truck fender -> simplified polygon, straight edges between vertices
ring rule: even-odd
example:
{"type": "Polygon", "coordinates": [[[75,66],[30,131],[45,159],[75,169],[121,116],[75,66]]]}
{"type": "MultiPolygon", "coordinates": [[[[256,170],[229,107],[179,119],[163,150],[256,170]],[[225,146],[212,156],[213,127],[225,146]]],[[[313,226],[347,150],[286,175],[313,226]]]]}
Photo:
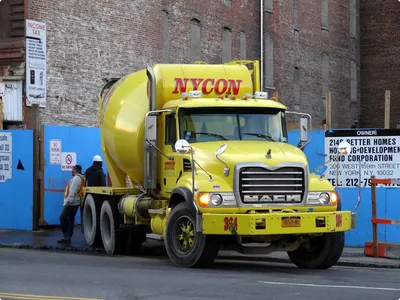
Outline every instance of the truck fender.
{"type": "Polygon", "coordinates": [[[188,188],[184,187],[176,187],[171,193],[171,195],[168,203],[168,207],[171,208],[182,202],[187,202],[192,209],[195,214],[196,211],[195,205],[193,199],[193,194],[188,188]]]}

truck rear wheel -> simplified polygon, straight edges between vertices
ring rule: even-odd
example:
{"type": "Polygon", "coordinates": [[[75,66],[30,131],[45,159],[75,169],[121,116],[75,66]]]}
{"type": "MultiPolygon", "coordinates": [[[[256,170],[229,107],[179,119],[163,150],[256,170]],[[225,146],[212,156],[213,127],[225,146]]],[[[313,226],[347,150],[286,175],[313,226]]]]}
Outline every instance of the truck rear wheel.
{"type": "Polygon", "coordinates": [[[294,251],[288,252],[288,256],[294,264],[300,268],[315,269],[327,269],[331,267],[337,263],[342,254],[344,247],[344,232],[337,232],[333,233],[328,233],[318,237],[312,239],[308,248],[305,248],[302,244],[298,249],[294,251]]]}
{"type": "Polygon", "coordinates": [[[177,205],[173,210],[168,220],[166,227],[165,245],[167,253],[171,261],[176,265],[180,267],[190,268],[191,267],[204,267],[212,263],[218,255],[219,247],[219,243],[215,236],[206,236],[199,232],[196,232],[196,219],[195,214],[188,204],[184,202],[177,205]]]}
{"type": "Polygon", "coordinates": [[[98,201],[96,202],[90,193],[86,198],[83,209],[83,217],[82,215],[84,233],[86,241],[89,246],[101,246],[102,240],[101,241],[100,224],[100,220],[101,202],[98,201]]]}
{"type": "Polygon", "coordinates": [[[104,201],[101,208],[100,217],[100,222],[101,236],[103,244],[107,254],[122,254],[126,251],[127,243],[127,233],[123,231],[118,231],[119,223],[120,219],[118,213],[117,208],[114,202],[108,201],[104,201]]]}

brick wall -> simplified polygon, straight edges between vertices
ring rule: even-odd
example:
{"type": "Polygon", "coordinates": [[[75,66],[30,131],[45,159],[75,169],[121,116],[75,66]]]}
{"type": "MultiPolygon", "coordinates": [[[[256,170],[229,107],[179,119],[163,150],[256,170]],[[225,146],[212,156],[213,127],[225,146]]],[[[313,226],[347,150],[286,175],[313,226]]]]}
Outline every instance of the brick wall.
{"type": "Polygon", "coordinates": [[[242,0],[211,0],[205,1],[163,0],[137,0],[111,1],[107,2],[94,0],[76,1],[72,5],[67,1],[31,0],[29,18],[47,23],[48,64],[47,69],[47,109],[41,109],[41,121],[45,123],[86,126],[97,126],[97,95],[102,85],[101,79],[105,77],[119,77],[153,64],[163,62],[163,47],[162,10],[168,11],[170,45],[169,58],[171,63],[186,63],[190,61],[190,18],[196,18],[201,22],[202,36],[202,43],[201,59],[210,63],[222,62],[222,27],[227,26],[231,28],[233,42],[232,59],[240,59],[240,31],[245,31],[247,35],[247,55],[249,59],[259,58],[259,14],[258,1],[242,0]]]}
{"type": "Polygon", "coordinates": [[[376,1],[361,0],[360,6],[361,24],[361,57],[362,61],[361,68],[361,76],[362,86],[361,95],[362,99],[361,110],[362,115],[361,120],[361,124],[366,127],[384,127],[384,114],[385,92],[387,88],[391,93],[391,128],[395,128],[400,122],[400,116],[398,112],[400,109],[400,30],[399,26],[400,22],[400,3],[396,1],[374,0],[376,1]]]}
{"type": "Polygon", "coordinates": [[[321,57],[324,52],[329,55],[329,76],[328,87],[331,91],[332,107],[332,127],[351,127],[354,118],[358,118],[359,106],[359,75],[357,82],[358,92],[356,102],[351,103],[350,59],[354,59],[359,67],[359,39],[350,37],[349,8],[349,1],[337,0],[328,0],[329,8],[328,12],[329,22],[327,30],[321,28],[321,19],[322,1],[298,1],[298,28],[293,27],[294,14],[293,1],[280,1],[274,0],[273,12],[266,12],[264,29],[266,35],[271,35],[273,42],[273,84],[279,95],[280,101],[288,105],[289,109],[304,112],[311,114],[315,125],[320,125],[325,118],[325,100],[322,95],[322,82],[321,57]],[[300,97],[296,97],[295,88],[295,67],[298,67],[298,84],[297,91],[300,91],[300,97]]]}

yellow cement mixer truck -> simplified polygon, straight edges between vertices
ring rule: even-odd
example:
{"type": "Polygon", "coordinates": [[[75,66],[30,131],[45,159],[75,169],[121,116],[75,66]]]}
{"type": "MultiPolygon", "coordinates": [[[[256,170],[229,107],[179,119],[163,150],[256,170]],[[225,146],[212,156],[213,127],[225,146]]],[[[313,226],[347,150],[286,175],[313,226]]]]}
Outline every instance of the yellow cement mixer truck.
{"type": "MultiPolygon", "coordinates": [[[[86,187],[82,204],[82,224],[87,244],[102,246],[108,254],[132,253],[138,250],[147,239],[154,239],[163,244],[172,263],[180,267],[200,267],[212,263],[221,249],[236,251],[246,254],[268,254],[275,251],[286,251],[292,262],[300,268],[325,269],[335,265],[342,253],[344,245],[344,232],[352,228],[352,212],[340,210],[340,200],[331,183],[322,176],[310,172],[307,159],[301,148],[289,144],[286,122],[287,107],[260,90],[259,61],[237,61],[224,64],[159,64],[107,82],[99,94],[99,119],[102,149],[112,186],[86,187]]],[[[348,149],[341,147],[342,154],[348,149]]]]}

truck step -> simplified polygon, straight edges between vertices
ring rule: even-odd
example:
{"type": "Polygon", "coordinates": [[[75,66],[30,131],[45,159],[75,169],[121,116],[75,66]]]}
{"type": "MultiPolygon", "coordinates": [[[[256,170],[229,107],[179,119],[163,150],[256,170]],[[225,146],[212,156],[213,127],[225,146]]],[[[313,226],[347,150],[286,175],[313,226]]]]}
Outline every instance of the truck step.
{"type": "Polygon", "coordinates": [[[163,240],[163,236],[161,235],[156,234],[152,233],[148,233],[147,235],[146,233],[146,238],[156,240],[161,240],[159,241],[163,240]]]}
{"type": "Polygon", "coordinates": [[[166,211],[165,209],[148,209],[148,212],[151,214],[165,215],[166,211]]]}

